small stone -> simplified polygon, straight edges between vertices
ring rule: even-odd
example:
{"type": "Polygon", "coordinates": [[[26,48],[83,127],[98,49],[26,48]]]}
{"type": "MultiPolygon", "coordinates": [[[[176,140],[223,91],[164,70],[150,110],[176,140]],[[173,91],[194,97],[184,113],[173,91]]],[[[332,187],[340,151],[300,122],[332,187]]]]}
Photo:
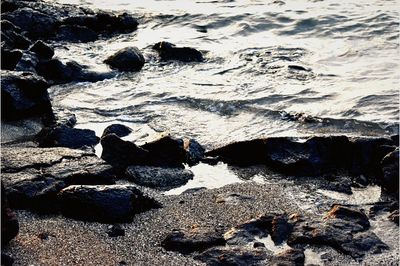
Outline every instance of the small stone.
{"type": "Polygon", "coordinates": [[[113,225],[112,225],[109,231],[107,231],[108,236],[111,237],[125,236],[125,231],[122,227],[121,225],[117,224],[113,225]]]}

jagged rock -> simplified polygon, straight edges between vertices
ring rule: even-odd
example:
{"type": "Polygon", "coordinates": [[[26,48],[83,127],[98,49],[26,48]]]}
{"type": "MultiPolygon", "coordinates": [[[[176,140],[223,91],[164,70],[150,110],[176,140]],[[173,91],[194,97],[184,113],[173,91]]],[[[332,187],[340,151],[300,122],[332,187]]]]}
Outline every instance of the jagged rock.
{"type": "Polygon", "coordinates": [[[176,188],[185,184],[191,179],[193,178],[193,174],[190,170],[179,168],[167,168],[148,166],[129,166],[126,171],[126,174],[128,178],[137,184],[153,188],[164,189],[176,188]]]}
{"type": "Polygon", "coordinates": [[[398,192],[399,190],[399,148],[396,148],[396,150],[388,154],[382,159],[381,164],[383,175],[381,183],[384,189],[389,192],[398,192]]]}
{"type": "Polygon", "coordinates": [[[111,164],[116,170],[121,171],[125,171],[126,167],[133,165],[144,165],[147,161],[149,155],[147,151],[139,147],[132,142],[121,140],[117,135],[113,134],[109,134],[101,138],[101,144],[103,148],[101,158],[111,164]]]}
{"type": "Polygon", "coordinates": [[[203,262],[207,265],[211,265],[215,266],[220,265],[234,265],[238,266],[257,265],[269,265],[266,260],[270,259],[270,255],[267,254],[266,250],[262,249],[255,249],[251,247],[215,247],[211,248],[196,256],[194,258],[203,262]]]}
{"type": "Polygon", "coordinates": [[[143,66],[145,62],[145,60],[142,54],[137,47],[127,47],[121,50],[120,50],[106,59],[104,62],[112,67],[112,68],[117,69],[121,71],[139,71],[143,66]]]}
{"type": "Polygon", "coordinates": [[[106,127],[103,132],[102,137],[106,137],[105,136],[110,134],[114,134],[121,138],[128,135],[132,132],[132,129],[124,125],[120,124],[113,124],[106,127]]]}
{"type": "Polygon", "coordinates": [[[57,39],[61,41],[72,42],[92,42],[98,39],[97,33],[90,29],[84,26],[74,25],[63,25],[61,26],[60,26],[57,32],[57,39]]]}
{"type": "Polygon", "coordinates": [[[7,198],[6,192],[4,188],[3,184],[1,184],[1,240],[2,246],[7,245],[11,239],[12,239],[18,234],[19,230],[19,224],[14,212],[10,209],[7,198]]]}
{"type": "Polygon", "coordinates": [[[12,50],[2,49],[1,52],[1,69],[10,70],[14,70],[17,64],[21,58],[22,56],[22,52],[19,50],[12,50]]]}
{"type": "Polygon", "coordinates": [[[292,225],[288,223],[288,219],[287,215],[275,215],[271,223],[272,227],[271,228],[271,237],[275,244],[278,245],[282,244],[288,237],[291,232],[292,228],[292,225]]]}
{"type": "Polygon", "coordinates": [[[29,40],[21,34],[21,29],[9,21],[8,20],[4,20],[4,16],[1,21],[1,32],[2,48],[10,50],[16,49],[20,49],[24,50],[28,48],[31,44],[30,40],[29,40]]]}
{"type": "Polygon", "coordinates": [[[51,59],[54,55],[54,50],[50,46],[43,42],[44,41],[38,40],[40,41],[36,41],[29,49],[31,51],[35,53],[39,58],[44,59],[51,59]]]}
{"type": "Polygon", "coordinates": [[[289,249],[287,250],[282,252],[276,255],[272,258],[272,265],[277,266],[303,266],[305,261],[305,255],[303,250],[299,249],[289,249]]]}
{"type": "Polygon", "coordinates": [[[222,233],[215,229],[201,228],[196,227],[188,231],[177,230],[167,235],[161,244],[164,249],[171,251],[175,251],[179,252],[183,254],[188,254],[194,252],[200,252],[205,250],[214,246],[225,245],[225,240],[222,235],[222,233]]]}
{"type": "Polygon", "coordinates": [[[365,229],[368,229],[370,226],[369,220],[365,213],[362,212],[362,211],[343,206],[339,205],[334,205],[330,211],[326,214],[325,219],[329,219],[333,218],[345,220],[350,221],[356,223],[360,225],[365,229]]]}
{"type": "Polygon", "coordinates": [[[184,150],[185,148],[187,154],[186,157],[186,161],[190,167],[197,164],[204,158],[205,150],[196,140],[192,139],[185,139],[184,142],[184,150]]]}
{"type": "Polygon", "coordinates": [[[69,185],[80,184],[114,184],[114,175],[111,166],[107,164],[93,153],[65,148],[25,148],[3,147],[2,152],[1,163],[2,181],[8,194],[10,205],[15,208],[25,209],[29,209],[42,212],[53,212],[58,210],[59,206],[55,195],[62,189],[69,185]]]}
{"type": "Polygon", "coordinates": [[[161,41],[163,42],[156,43],[153,47],[153,49],[157,51],[161,59],[166,61],[169,60],[176,60],[184,62],[200,62],[205,61],[201,52],[193,48],[185,47],[177,47],[173,44],[167,42],[161,41]]]}
{"type": "Polygon", "coordinates": [[[44,79],[32,73],[9,71],[2,71],[1,88],[1,103],[2,119],[7,120],[16,120],[28,117],[37,116],[45,116],[52,117],[53,115],[47,89],[49,85],[44,79]]]}
{"type": "Polygon", "coordinates": [[[39,59],[35,53],[28,51],[27,51],[23,53],[21,58],[17,64],[15,68],[16,71],[29,72],[36,73],[36,69],[38,65],[39,61],[39,59]]]}
{"type": "Polygon", "coordinates": [[[134,186],[126,185],[97,186],[79,185],[74,185],[61,190],[58,194],[58,199],[60,200],[62,213],[66,216],[81,220],[102,222],[107,223],[128,222],[132,221],[134,215],[151,209],[160,207],[160,204],[154,200],[146,196],[134,186]]]}
{"type": "Polygon", "coordinates": [[[60,125],[60,126],[45,128],[37,135],[37,140],[39,144],[39,147],[64,147],[76,149],[86,147],[94,147],[98,143],[100,139],[96,136],[94,131],[87,129],[82,129],[72,128],[65,125],[60,125]]]}

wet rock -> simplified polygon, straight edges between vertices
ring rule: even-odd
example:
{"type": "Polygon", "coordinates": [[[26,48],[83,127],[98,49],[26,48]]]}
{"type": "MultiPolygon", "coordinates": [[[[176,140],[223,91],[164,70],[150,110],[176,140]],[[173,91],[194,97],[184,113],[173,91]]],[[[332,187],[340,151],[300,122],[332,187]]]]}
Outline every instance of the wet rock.
{"type": "Polygon", "coordinates": [[[392,140],[394,145],[398,147],[399,147],[399,134],[391,136],[391,140],[392,140]]]}
{"type": "Polygon", "coordinates": [[[387,191],[390,192],[398,192],[399,190],[399,148],[396,148],[396,150],[388,154],[382,159],[381,164],[383,175],[381,183],[383,188],[387,191]]]}
{"type": "Polygon", "coordinates": [[[288,223],[288,217],[285,215],[275,215],[271,223],[272,224],[271,233],[271,237],[275,244],[278,245],[282,244],[288,237],[292,230],[292,225],[288,223]]]}
{"type": "Polygon", "coordinates": [[[129,166],[126,171],[126,174],[128,178],[137,184],[153,188],[164,189],[176,188],[185,184],[191,179],[193,179],[193,174],[190,170],[179,168],[167,168],[148,166],[129,166]]]}
{"type": "Polygon", "coordinates": [[[121,71],[139,71],[143,66],[145,62],[145,60],[142,54],[137,47],[127,47],[121,50],[120,50],[113,55],[107,58],[104,62],[110,66],[112,68],[117,69],[121,71]]]}
{"type": "Polygon", "coordinates": [[[2,49],[1,52],[1,69],[10,70],[14,70],[17,64],[21,58],[22,56],[22,52],[19,50],[12,50],[2,49]]]}
{"type": "Polygon", "coordinates": [[[342,251],[346,254],[348,254],[355,258],[363,257],[367,252],[374,254],[378,254],[390,248],[384,243],[372,232],[362,232],[355,235],[352,240],[348,242],[341,245],[342,251]]]}
{"type": "Polygon", "coordinates": [[[153,49],[157,51],[161,59],[166,61],[169,60],[176,60],[184,62],[200,62],[205,61],[201,52],[193,48],[185,47],[177,47],[173,44],[167,42],[161,41],[163,42],[156,43],[153,47],[153,49]]]}
{"type": "Polygon", "coordinates": [[[39,61],[39,59],[34,52],[27,51],[23,53],[21,58],[17,64],[15,68],[16,71],[24,71],[29,72],[36,73],[36,69],[38,65],[39,61]]]}
{"type": "Polygon", "coordinates": [[[278,266],[303,266],[305,261],[305,255],[303,250],[299,249],[289,249],[278,254],[272,258],[272,265],[278,266]]]}
{"type": "Polygon", "coordinates": [[[53,212],[57,211],[59,207],[56,196],[59,191],[69,185],[78,184],[114,184],[114,174],[111,166],[107,164],[93,153],[65,148],[23,148],[3,147],[2,152],[1,163],[2,181],[8,194],[10,206],[21,209],[28,209],[43,212],[53,212]]]}
{"type": "Polygon", "coordinates": [[[397,224],[398,226],[399,224],[399,210],[396,210],[392,212],[388,217],[389,220],[397,224]]]}
{"type": "Polygon", "coordinates": [[[139,190],[136,187],[128,185],[121,185],[101,186],[76,185],[65,188],[57,194],[61,204],[61,211],[66,216],[81,220],[90,221],[95,221],[105,223],[130,222],[135,214],[143,212],[151,209],[160,207],[160,204],[154,200],[146,196],[139,190]]]}
{"type": "Polygon", "coordinates": [[[192,139],[185,139],[184,142],[184,150],[185,148],[187,154],[186,157],[186,161],[190,167],[197,164],[204,158],[205,150],[196,140],[192,139]]]}
{"type": "Polygon", "coordinates": [[[326,214],[325,219],[329,219],[333,218],[345,220],[350,221],[356,223],[360,225],[365,229],[368,229],[370,226],[369,220],[365,213],[362,212],[362,211],[343,206],[339,205],[334,205],[330,211],[326,214]]]}
{"type": "Polygon", "coordinates": [[[161,138],[143,145],[141,147],[149,152],[150,160],[150,164],[152,165],[170,167],[178,167],[183,168],[183,164],[186,160],[186,151],[184,148],[184,141],[181,139],[174,138],[170,136],[166,136],[161,138]]]}
{"type": "Polygon", "coordinates": [[[109,134],[101,138],[101,144],[103,148],[101,158],[111,164],[116,170],[124,172],[127,167],[133,165],[143,165],[147,162],[149,154],[147,150],[139,147],[132,142],[121,140],[117,135],[113,134],[109,134]]]}
{"type": "Polygon", "coordinates": [[[122,227],[122,226],[118,224],[113,224],[115,225],[109,226],[109,230],[107,232],[108,236],[111,237],[125,236],[125,231],[122,227]]]}
{"type": "Polygon", "coordinates": [[[12,266],[14,262],[14,260],[10,255],[3,253],[1,253],[1,265],[8,266],[12,266]]]}
{"type": "Polygon", "coordinates": [[[74,81],[87,81],[94,82],[102,80],[113,77],[115,75],[110,72],[94,72],[87,69],[83,66],[74,61],[70,61],[64,64],[64,63],[57,59],[52,59],[47,61],[40,61],[38,64],[36,69],[37,73],[53,84],[57,84],[66,83],[74,81]]]}
{"type": "Polygon", "coordinates": [[[71,42],[84,42],[84,43],[88,42],[92,42],[98,39],[97,33],[90,29],[84,26],[72,25],[63,25],[58,28],[57,35],[57,39],[62,41],[71,42]]]}
{"type": "Polygon", "coordinates": [[[39,144],[39,147],[64,147],[76,149],[82,148],[86,146],[89,147],[94,147],[98,143],[100,139],[96,136],[94,131],[87,129],[80,129],[68,127],[69,126],[60,125],[60,126],[45,128],[37,135],[37,140],[39,144]]]}
{"type": "Polygon", "coordinates": [[[169,251],[175,251],[179,252],[183,254],[188,254],[194,252],[200,252],[212,247],[225,244],[225,240],[222,235],[222,233],[214,229],[202,228],[195,227],[188,231],[181,231],[177,230],[167,235],[161,244],[163,248],[169,251]]]}
{"type": "Polygon", "coordinates": [[[55,117],[54,123],[53,126],[66,126],[71,128],[75,126],[77,122],[76,115],[71,112],[67,110],[61,109],[56,109],[54,110],[53,110],[55,117]]]}
{"type": "Polygon", "coordinates": [[[124,125],[120,124],[114,124],[107,126],[104,130],[102,136],[103,137],[110,134],[114,134],[121,138],[126,136],[130,134],[132,131],[132,129],[124,125]]]}
{"type": "Polygon", "coordinates": [[[47,116],[52,117],[53,115],[47,89],[49,85],[44,79],[32,73],[9,71],[2,71],[1,88],[1,103],[2,119],[7,120],[15,120],[35,116],[47,116]]]}
{"type": "Polygon", "coordinates": [[[377,202],[371,207],[369,211],[369,215],[370,217],[374,217],[376,215],[381,212],[392,212],[399,209],[399,205],[398,201],[385,201],[383,202],[377,202]]]}
{"type": "Polygon", "coordinates": [[[10,241],[12,239],[18,234],[19,230],[19,224],[14,212],[10,209],[7,198],[6,192],[4,187],[2,183],[1,186],[1,240],[2,246],[7,245],[10,241]]]}
{"type": "Polygon", "coordinates": [[[203,262],[207,265],[235,265],[239,266],[256,265],[269,265],[266,263],[266,259],[270,258],[266,251],[262,249],[258,249],[243,247],[216,247],[209,249],[198,255],[194,257],[195,259],[203,262]]]}
{"type": "Polygon", "coordinates": [[[51,59],[54,55],[54,50],[50,46],[43,42],[44,41],[38,40],[40,41],[36,41],[29,49],[30,51],[35,53],[39,58],[44,59],[51,59]]]}
{"type": "Polygon", "coordinates": [[[20,49],[24,50],[28,48],[31,44],[30,40],[21,34],[21,29],[9,21],[8,20],[4,20],[4,16],[1,21],[1,32],[2,48],[10,50],[16,49],[20,49]]]}

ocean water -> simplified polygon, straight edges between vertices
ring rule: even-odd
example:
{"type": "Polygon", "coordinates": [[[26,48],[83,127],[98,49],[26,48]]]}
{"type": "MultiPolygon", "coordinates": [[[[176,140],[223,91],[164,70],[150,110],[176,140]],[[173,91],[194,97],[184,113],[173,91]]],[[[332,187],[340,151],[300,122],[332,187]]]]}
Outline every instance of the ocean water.
{"type": "Polygon", "coordinates": [[[109,70],[102,60],[123,47],[136,46],[144,53],[146,63],[142,70],[136,73],[121,73],[115,78],[94,83],[75,83],[51,87],[50,91],[54,108],[74,111],[78,120],[78,127],[95,129],[99,136],[102,130],[110,123],[123,123],[134,129],[133,141],[143,142],[160,133],[191,137],[210,148],[234,141],[271,136],[347,135],[351,136],[370,135],[387,135],[397,133],[399,121],[399,19],[400,1],[380,0],[363,1],[303,0],[272,1],[242,0],[157,1],[105,0],[59,0],[55,2],[76,4],[92,8],[131,12],[138,18],[140,25],[136,32],[84,44],[56,43],[56,56],[63,60],[74,60],[94,70],[105,71],[109,70]],[[180,46],[189,46],[203,51],[207,61],[200,63],[161,62],[150,46],[159,41],[168,41],[180,46]],[[300,65],[305,70],[300,70],[295,67],[300,65]]]}

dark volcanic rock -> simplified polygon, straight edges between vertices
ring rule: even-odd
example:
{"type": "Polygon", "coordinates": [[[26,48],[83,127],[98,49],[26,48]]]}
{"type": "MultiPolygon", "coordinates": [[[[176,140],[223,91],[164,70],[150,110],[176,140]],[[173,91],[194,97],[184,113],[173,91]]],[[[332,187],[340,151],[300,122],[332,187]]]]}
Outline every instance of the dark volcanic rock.
{"type": "Polygon", "coordinates": [[[111,237],[125,236],[125,231],[122,227],[122,226],[118,224],[115,224],[109,227],[109,231],[107,231],[108,236],[111,237]]]}
{"type": "Polygon", "coordinates": [[[383,177],[381,183],[384,189],[389,192],[398,192],[399,190],[399,148],[396,148],[396,150],[388,154],[382,159],[381,164],[382,169],[383,173],[383,177]]]}
{"type": "Polygon", "coordinates": [[[197,164],[203,159],[205,154],[205,150],[196,140],[192,139],[185,139],[184,142],[184,150],[185,148],[187,154],[186,157],[186,161],[190,167],[197,164]]]}
{"type": "Polygon", "coordinates": [[[97,34],[97,33],[90,29],[84,26],[74,25],[64,25],[60,26],[57,32],[57,40],[71,42],[92,42],[98,39],[97,34]]]}
{"type": "Polygon", "coordinates": [[[6,191],[5,190],[3,184],[1,184],[1,240],[2,246],[8,244],[11,239],[12,239],[18,234],[19,230],[19,224],[14,212],[10,209],[7,199],[6,191]]]}
{"type": "Polygon", "coordinates": [[[166,61],[169,60],[176,60],[184,62],[200,62],[205,61],[201,52],[193,48],[185,47],[177,47],[173,44],[167,42],[161,41],[163,42],[156,43],[153,47],[153,49],[157,51],[161,59],[166,61]]]}
{"type": "Polygon", "coordinates": [[[21,34],[21,30],[20,28],[15,26],[14,24],[7,20],[1,20],[1,34],[2,48],[10,50],[17,49],[22,49],[24,50],[28,48],[31,44],[30,40],[29,40],[21,34]]]}
{"type": "Polygon", "coordinates": [[[54,55],[54,50],[50,46],[43,42],[44,41],[38,40],[40,41],[36,41],[29,49],[31,51],[35,53],[36,53],[37,56],[42,59],[51,59],[54,55]]]}
{"type": "Polygon", "coordinates": [[[291,232],[292,228],[292,225],[288,223],[288,217],[285,215],[275,215],[271,223],[272,224],[271,233],[271,237],[275,244],[278,245],[282,244],[288,237],[291,232]]]}
{"type": "Polygon", "coordinates": [[[12,266],[14,262],[14,259],[9,255],[2,252],[1,255],[1,265],[8,266],[12,266]]]}
{"type": "Polygon", "coordinates": [[[105,135],[101,140],[101,144],[103,148],[101,158],[109,163],[119,171],[125,171],[126,167],[132,165],[144,165],[147,161],[149,155],[147,151],[139,147],[132,142],[121,140],[117,135],[113,134],[105,135]]]}
{"type": "Polygon", "coordinates": [[[70,186],[59,192],[58,197],[61,203],[61,211],[66,216],[81,220],[96,221],[105,223],[130,222],[135,214],[146,211],[150,209],[160,207],[160,204],[154,200],[146,196],[134,186],[126,185],[96,186],[78,186],[70,186]]]}
{"type": "Polygon", "coordinates": [[[98,143],[100,139],[96,136],[94,131],[87,129],[81,129],[73,128],[66,126],[62,125],[51,128],[44,128],[37,136],[37,140],[39,144],[39,147],[64,147],[76,149],[81,148],[85,146],[90,147],[94,147],[98,143]]]}
{"type": "Polygon", "coordinates": [[[183,254],[187,254],[198,251],[203,251],[214,246],[223,245],[225,244],[225,240],[222,235],[222,233],[214,229],[194,228],[189,231],[174,231],[165,237],[161,244],[166,250],[179,252],[183,254]]]}
{"type": "Polygon", "coordinates": [[[150,187],[152,188],[167,189],[178,187],[186,184],[189,180],[193,178],[193,174],[190,170],[179,168],[166,168],[150,166],[129,166],[126,171],[126,174],[128,178],[137,184],[150,187]]]}
{"type": "Polygon", "coordinates": [[[364,229],[368,229],[370,226],[369,220],[367,216],[362,211],[343,206],[339,205],[334,205],[332,209],[327,213],[325,218],[328,219],[334,218],[339,219],[350,221],[358,224],[362,226],[364,229]]]}
{"type": "Polygon", "coordinates": [[[10,71],[2,71],[1,88],[1,105],[2,119],[7,120],[17,120],[23,118],[35,116],[45,116],[52,117],[53,115],[49,98],[47,91],[48,85],[44,79],[32,73],[25,73],[10,71]]]}
{"type": "Polygon", "coordinates": [[[11,148],[2,148],[1,166],[2,178],[3,183],[9,198],[10,205],[15,208],[28,209],[44,212],[53,212],[57,210],[59,206],[56,200],[56,194],[62,189],[69,185],[78,184],[114,184],[114,176],[111,166],[107,164],[92,153],[65,148],[11,148]]]}
{"type": "Polygon", "coordinates": [[[36,73],[36,69],[38,65],[39,61],[39,59],[35,53],[28,51],[27,51],[23,53],[21,58],[17,64],[15,68],[16,71],[24,71],[29,72],[36,73]]]}
{"type": "Polygon", "coordinates": [[[217,266],[218,265],[233,265],[237,266],[258,265],[268,265],[265,259],[270,259],[270,255],[268,255],[266,251],[262,249],[257,249],[246,247],[215,247],[210,249],[209,249],[198,255],[194,257],[194,258],[203,262],[207,265],[217,266]]]}
{"type": "Polygon", "coordinates": [[[305,255],[303,250],[299,249],[289,249],[278,254],[272,258],[272,265],[277,266],[303,266],[305,261],[305,255]]]}
{"type": "Polygon", "coordinates": [[[1,52],[1,69],[10,70],[14,70],[17,64],[21,58],[22,56],[22,52],[19,50],[12,50],[2,49],[1,52]]]}
{"type": "Polygon", "coordinates": [[[396,210],[392,212],[388,217],[389,220],[397,224],[398,226],[399,224],[399,210],[396,210]]]}
{"type": "Polygon", "coordinates": [[[147,143],[141,146],[141,147],[149,152],[150,160],[151,165],[171,167],[179,167],[183,168],[183,164],[186,160],[186,151],[184,148],[184,141],[181,139],[174,138],[170,136],[166,136],[151,142],[147,143]]]}
{"type": "Polygon", "coordinates": [[[124,125],[120,124],[114,124],[107,126],[104,130],[102,136],[103,137],[110,134],[114,134],[121,138],[128,135],[132,132],[132,129],[124,125]]]}
{"type": "Polygon", "coordinates": [[[107,58],[104,62],[112,67],[112,68],[117,69],[121,71],[139,71],[143,66],[145,62],[145,60],[142,54],[137,47],[127,47],[117,52],[113,55],[107,58]]]}

